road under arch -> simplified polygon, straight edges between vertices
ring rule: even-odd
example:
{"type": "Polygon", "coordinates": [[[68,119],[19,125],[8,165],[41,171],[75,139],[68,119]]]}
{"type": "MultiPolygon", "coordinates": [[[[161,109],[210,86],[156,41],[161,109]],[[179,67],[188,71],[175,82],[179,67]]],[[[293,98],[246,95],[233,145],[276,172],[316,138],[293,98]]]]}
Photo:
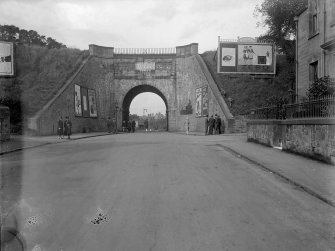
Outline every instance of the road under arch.
{"type": "Polygon", "coordinates": [[[169,129],[168,124],[169,119],[168,108],[168,103],[166,98],[162,93],[162,92],[155,87],[154,86],[143,84],[145,85],[142,85],[136,86],[129,90],[125,96],[122,103],[122,121],[128,121],[130,112],[129,111],[130,105],[134,98],[138,95],[145,92],[149,92],[154,93],[161,97],[165,104],[166,108],[166,114],[167,132],[169,129]]]}

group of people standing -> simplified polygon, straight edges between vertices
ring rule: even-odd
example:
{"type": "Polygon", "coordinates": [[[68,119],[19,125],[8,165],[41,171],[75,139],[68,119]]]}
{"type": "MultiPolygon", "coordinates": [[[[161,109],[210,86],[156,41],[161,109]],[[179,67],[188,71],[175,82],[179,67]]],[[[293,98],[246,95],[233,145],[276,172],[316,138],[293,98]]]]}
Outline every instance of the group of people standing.
{"type": "Polygon", "coordinates": [[[224,123],[222,123],[222,121],[219,115],[215,114],[215,116],[214,118],[212,114],[210,117],[206,116],[205,125],[205,134],[208,135],[219,134],[224,133],[224,123]]]}
{"type": "Polygon", "coordinates": [[[58,137],[60,138],[64,138],[64,136],[67,136],[69,140],[70,139],[71,133],[72,123],[67,115],[65,118],[65,120],[63,120],[62,116],[60,116],[58,122],[58,137]]]}
{"type": "Polygon", "coordinates": [[[133,132],[133,133],[135,132],[136,124],[135,120],[131,120],[133,121],[123,121],[122,125],[124,133],[125,132],[133,132]]]}

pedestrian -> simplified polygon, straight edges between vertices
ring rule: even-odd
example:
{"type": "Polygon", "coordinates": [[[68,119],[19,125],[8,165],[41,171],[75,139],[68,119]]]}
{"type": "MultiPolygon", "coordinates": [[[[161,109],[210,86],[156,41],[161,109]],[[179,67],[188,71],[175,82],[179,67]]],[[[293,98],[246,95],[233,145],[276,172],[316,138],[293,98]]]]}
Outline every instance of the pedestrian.
{"type": "Polygon", "coordinates": [[[148,131],[149,124],[147,118],[144,122],[144,126],[147,133],[148,131]]]}
{"type": "Polygon", "coordinates": [[[107,120],[107,129],[108,133],[111,133],[112,129],[112,121],[110,117],[108,117],[107,120]]]}
{"type": "Polygon", "coordinates": [[[116,134],[117,133],[117,129],[116,120],[117,119],[113,118],[112,123],[113,133],[116,134]]]}
{"type": "Polygon", "coordinates": [[[126,121],[123,121],[122,124],[122,131],[125,132],[126,130],[126,121]]]}
{"type": "Polygon", "coordinates": [[[213,135],[213,132],[215,120],[214,119],[212,114],[211,117],[209,119],[208,133],[209,135],[213,135]]]}
{"type": "Polygon", "coordinates": [[[64,137],[64,122],[62,116],[60,116],[58,122],[58,138],[60,139],[64,137]]]}
{"type": "Polygon", "coordinates": [[[218,127],[217,121],[218,123],[217,119],[217,117],[218,119],[217,114],[215,114],[214,119],[214,129],[213,134],[217,134],[217,125],[218,127]]]}
{"type": "Polygon", "coordinates": [[[130,134],[132,127],[131,121],[128,121],[127,126],[128,131],[130,134]]]}
{"type": "Polygon", "coordinates": [[[187,115],[185,122],[185,126],[186,134],[189,135],[189,129],[190,125],[189,118],[187,115]]]}
{"type": "Polygon", "coordinates": [[[216,124],[216,134],[221,134],[221,119],[219,115],[218,115],[215,122],[216,124]]]}
{"type": "Polygon", "coordinates": [[[132,128],[132,132],[134,133],[135,131],[136,123],[134,119],[131,124],[132,128]]]}
{"type": "Polygon", "coordinates": [[[208,135],[208,131],[209,121],[208,115],[206,115],[205,120],[205,135],[208,135]]]}
{"type": "Polygon", "coordinates": [[[66,136],[67,134],[68,138],[69,139],[70,139],[72,124],[72,123],[67,115],[64,123],[65,133],[66,136]]]}
{"type": "Polygon", "coordinates": [[[225,132],[225,124],[223,120],[222,122],[221,125],[222,123],[221,129],[222,127],[222,134],[226,133],[225,132]]]}

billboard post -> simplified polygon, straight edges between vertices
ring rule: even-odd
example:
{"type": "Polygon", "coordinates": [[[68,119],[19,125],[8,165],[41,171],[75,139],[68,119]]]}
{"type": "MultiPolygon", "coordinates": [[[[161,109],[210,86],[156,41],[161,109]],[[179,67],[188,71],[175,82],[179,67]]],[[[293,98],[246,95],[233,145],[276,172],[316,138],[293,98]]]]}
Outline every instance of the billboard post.
{"type": "Polygon", "coordinates": [[[239,38],[236,40],[222,40],[219,36],[218,43],[218,49],[217,56],[218,54],[217,71],[218,73],[239,74],[275,74],[276,64],[275,48],[274,44],[258,42],[256,39],[250,38],[239,38]]]}
{"type": "Polygon", "coordinates": [[[10,42],[0,41],[0,77],[10,76],[14,76],[14,52],[13,48],[14,46],[12,42],[10,42]]]}

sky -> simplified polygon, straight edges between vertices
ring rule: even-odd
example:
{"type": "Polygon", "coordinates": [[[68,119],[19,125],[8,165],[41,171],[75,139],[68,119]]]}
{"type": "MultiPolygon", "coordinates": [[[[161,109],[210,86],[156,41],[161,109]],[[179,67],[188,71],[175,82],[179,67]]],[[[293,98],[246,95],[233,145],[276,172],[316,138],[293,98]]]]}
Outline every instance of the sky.
{"type": "MultiPolygon", "coordinates": [[[[218,37],[226,39],[235,39],[239,37],[256,37],[264,33],[265,29],[256,25],[259,20],[253,16],[256,4],[261,4],[264,0],[0,0],[0,24],[15,25],[22,29],[37,31],[41,35],[49,36],[70,47],[87,50],[89,44],[120,48],[169,48],[194,43],[199,43],[199,53],[209,50],[216,50],[218,37]]],[[[162,112],[166,111],[164,106],[162,112]]]]}
{"type": "Polygon", "coordinates": [[[161,97],[160,98],[157,94],[146,92],[138,95],[134,98],[130,105],[130,114],[136,114],[141,116],[142,115],[161,113],[164,115],[166,114],[166,107],[164,102],[161,97]],[[144,112],[143,109],[147,109],[144,112]]]}

